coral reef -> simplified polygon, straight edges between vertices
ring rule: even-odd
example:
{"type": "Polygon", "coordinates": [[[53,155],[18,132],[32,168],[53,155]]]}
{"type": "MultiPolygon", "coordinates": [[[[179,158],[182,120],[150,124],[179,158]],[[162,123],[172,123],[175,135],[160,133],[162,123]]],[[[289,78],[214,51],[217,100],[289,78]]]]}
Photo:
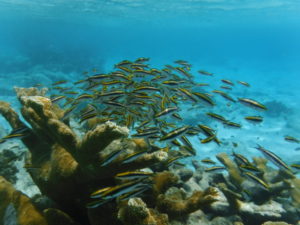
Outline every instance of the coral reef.
{"type": "MultiPolygon", "coordinates": [[[[211,160],[192,161],[194,168],[189,168],[177,160],[196,155],[196,151],[187,136],[206,135],[205,139],[199,139],[202,144],[211,142],[228,147],[229,141],[219,141],[215,130],[203,124],[190,125],[178,123],[184,119],[178,114],[180,105],[188,112],[190,106],[187,102],[198,103],[195,96],[211,106],[216,105],[209,95],[188,90],[189,86],[198,86],[189,72],[189,64],[179,61],[184,67],[169,66],[161,71],[155,69],[143,70],[149,66],[143,63],[148,58],[140,58],[134,63],[125,60],[115,66],[126,72],[115,71],[109,74],[96,74],[73,84],[84,86],[70,91],[68,87],[58,86],[68,81],[59,81],[52,85],[58,93],[46,98],[47,88],[15,88],[21,107],[21,116],[6,102],[0,102],[0,113],[11,126],[12,131],[0,140],[2,144],[18,137],[28,150],[24,166],[41,193],[30,198],[13,187],[15,170],[9,163],[20,156],[14,154],[8,149],[1,152],[1,174],[6,178],[0,177],[0,225],[10,222],[22,225],[123,225],[153,225],[212,224],[258,225],[272,221],[284,221],[295,225],[300,218],[300,181],[286,164],[274,154],[259,146],[258,149],[268,153],[269,159],[257,157],[250,159],[233,152],[231,156],[225,153],[215,155],[222,166],[211,160]],[[273,162],[279,169],[267,166],[269,161],[273,162]],[[173,74],[173,70],[179,72],[183,77],[173,74]],[[56,103],[64,98],[64,105],[56,103]],[[203,163],[208,163],[215,166],[207,167],[203,163]],[[150,75],[151,79],[140,80],[150,75]],[[75,93],[77,97],[68,97],[75,93]],[[168,114],[168,120],[162,119],[168,114]],[[132,134],[130,129],[137,131],[132,134]],[[79,93],[77,89],[85,91],[79,93]]],[[[237,128],[242,126],[227,120],[221,115],[210,113],[220,122],[237,128]]],[[[248,106],[266,109],[264,105],[253,100],[242,98],[248,106]]],[[[237,102],[224,92],[214,91],[232,102],[237,102]]],[[[232,82],[223,79],[227,84],[232,82]]]]}
{"type": "Polygon", "coordinates": [[[124,224],[129,225],[152,225],[150,224],[157,225],[168,225],[168,218],[167,214],[162,214],[152,209],[147,208],[147,206],[143,201],[142,199],[138,198],[133,198],[128,201],[128,202],[121,206],[118,213],[118,217],[124,224]]]}
{"type": "Polygon", "coordinates": [[[7,224],[3,222],[9,221],[10,223],[26,225],[51,225],[47,221],[42,213],[34,206],[29,198],[18,191],[16,191],[12,185],[2,177],[0,177],[0,202],[1,200],[0,209],[0,224],[7,224]]]}
{"type": "MultiPolygon", "coordinates": [[[[127,128],[118,127],[114,123],[110,122],[99,125],[94,129],[78,137],[68,125],[60,120],[63,114],[59,108],[51,103],[50,99],[42,96],[44,92],[33,88],[27,89],[16,88],[18,97],[22,105],[21,111],[23,116],[32,128],[22,140],[30,152],[30,156],[26,160],[28,167],[28,171],[43,194],[49,197],[53,200],[68,214],[75,218],[80,222],[87,220],[87,214],[85,206],[89,200],[89,194],[93,191],[100,187],[104,187],[115,183],[113,178],[115,174],[126,171],[130,171],[144,168],[167,159],[167,153],[160,151],[145,154],[133,161],[125,164],[120,163],[126,155],[146,149],[147,145],[125,138],[129,135],[127,128]],[[113,151],[122,149],[122,152],[118,158],[106,166],[101,166],[101,162],[113,151]]],[[[21,120],[8,103],[1,102],[0,112],[10,124],[13,129],[26,126],[21,120]]]]}

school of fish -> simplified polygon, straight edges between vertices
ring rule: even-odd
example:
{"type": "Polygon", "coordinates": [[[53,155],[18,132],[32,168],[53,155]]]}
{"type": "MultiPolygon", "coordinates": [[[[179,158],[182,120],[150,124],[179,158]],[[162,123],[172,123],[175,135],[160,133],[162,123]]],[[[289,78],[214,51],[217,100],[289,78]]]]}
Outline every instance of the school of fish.
{"type": "MultiPolygon", "coordinates": [[[[119,125],[128,127],[131,131],[131,138],[143,138],[147,141],[150,150],[138,152],[127,156],[122,163],[129,163],[151,150],[153,146],[159,146],[159,150],[163,148],[167,151],[172,148],[182,152],[181,156],[168,159],[167,166],[184,157],[197,155],[197,149],[189,142],[189,137],[196,135],[199,139],[199,144],[206,144],[212,142],[222,146],[222,143],[217,136],[217,131],[205,124],[185,124],[183,111],[189,108],[197,110],[206,109],[205,116],[223,124],[225,127],[243,129],[241,124],[227,119],[224,115],[217,114],[213,110],[217,104],[216,97],[221,96],[226,102],[227,106],[234,104],[241,104],[259,111],[268,110],[265,105],[256,100],[244,97],[233,97],[230,92],[236,84],[246,89],[251,85],[244,81],[233,81],[226,79],[220,79],[221,84],[220,89],[208,92],[204,89],[210,84],[196,82],[195,77],[191,72],[192,65],[185,60],[176,60],[173,65],[166,65],[161,69],[152,68],[148,63],[149,58],[139,58],[134,61],[125,60],[118,63],[111,73],[98,73],[95,68],[92,75],[88,72],[83,73],[84,79],[73,82],[63,80],[53,83],[50,89],[52,103],[57,104],[64,109],[64,114],[61,120],[66,121],[73,119],[82,125],[93,118],[97,124],[113,121],[119,125]]],[[[116,175],[116,179],[126,181],[116,186],[102,188],[92,193],[90,198],[97,199],[86,206],[92,208],[97,207],[118,197],[124,200],[140,195],[151,188],[151,178],[154,173],[139,171],[130,171],[116,175]]],[[[233,152],[232,156],[242,172],[246,177],[264,188],[268,190],[268,184],[258,176],[262,172],[246,159],[243,155],[233,152]]],[[[300,168],[298,164],[288,165],[274,153],[257,144],[256,148],[265,157],[281,169],[289,171],[293,173],[300,168]]],[[[0,139],[1,144],[11,139],[22,138],[28,135],[29,130],[25,126],[14,130],[8,135],[0,139]]],[[[213,166],[206,169],[206,172],[221,171],[227,168],[217,165],[214,161],[205,157],[201,162],[213,166]]],[[[108,155],[100,164],[105,167],[120,155],[121,149],[108,155]]],[[[255,124],[263,122],[264,118],[260,115],[245,115],[244,120],[255,124]]],[[[196,76],[216,77],[214,74],[200,69],[196,76]]],[[[299,144],[300,142],[297,138],[286,135],[285,140],[299,144]]]]}

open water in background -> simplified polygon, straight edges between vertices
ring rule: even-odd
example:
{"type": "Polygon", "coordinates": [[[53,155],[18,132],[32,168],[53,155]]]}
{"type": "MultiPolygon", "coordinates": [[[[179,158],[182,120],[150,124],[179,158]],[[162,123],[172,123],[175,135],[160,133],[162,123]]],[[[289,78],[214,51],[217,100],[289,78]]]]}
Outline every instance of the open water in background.
{"type": "MultiPolygon", "coordinates": [[[[300,1],[296,0],[145,0],[56,0],[49,1],[39,0],[27,1],[23,0],[0,0],[0,93],[2,100],[12,99],[8,96],[14,96],[13,86],[29,86],[39,83],[49,84],[55,81],[70,78],[75,80],[81,79],[83,71],[90,71],[95,67],[100,72],[109,72],[115,63],[125,59],[134,60],[139,57],[151,57],[150,64],[159,68],[176,60],[181,59],[189,61],[193,66],[195,77],[197,70],[202,69],[217,74],[215,80],[226,79],[241,80],[249,82],[252,86],[251,93],[257,93],[258,101],[262,93],[269,95],[271,100],[279,101],[295,111],[299,111],[300,87],[300,1]],[[54,76],[40,76],[47,71],[54,76]]],[[[208,82],[207,78],[199,76],[199,81],[208,82]]],[[[294,129],[292,135],[297,136],[299,130],[294,129]]]]}

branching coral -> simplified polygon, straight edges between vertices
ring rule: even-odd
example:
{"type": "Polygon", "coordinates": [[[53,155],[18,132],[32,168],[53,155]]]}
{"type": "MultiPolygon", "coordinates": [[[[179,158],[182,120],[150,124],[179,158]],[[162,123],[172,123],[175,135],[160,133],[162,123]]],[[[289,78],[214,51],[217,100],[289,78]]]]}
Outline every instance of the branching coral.
{"type": "MultiPolygon", "coordinates": [[[[1,200],[0,209],[0,218],[4,218],[9,219],[6,217],[14,217],[10,219],[16,223],[14,224],[31,225],[50,225],[44,217],[41,212],[39,212],[36,208],[31,202],[29,198],[20,192],[15,190],[13,186],[2,177],[0,177],[0,202],[1,200]]],[[[2,224],[2,221],[0,221],[0,224],[2,224]]]]}
{"type": "MultiPolygon", "coordinates": [[[[147,150],[148,145],[137,144],[137,142],[127,138],[129,129],[118,126],[111,122],[99,125],[85,134],[80,138],[72,129],[69,125],[61,121],[61,111],[57,106],[53,105],[50,99],[42,96],[31,96],[35,94],[44,94],[32,88],[30,89],[17,89],[18,97],[22,105],[21,112],[26,121],[30,124],[31,128],[28,135],[22,139],[22,140],[28,148],[31,154],[27,159],[27,163],[35,170],[28,170],[34,181],[38,186],[42,193],[50,197],[67,213],[79,221],[85,221],[87,217],[85,206],[88,200],[90,193],[98,188],[113,184],[114,182],[113,176],[120,172],[130,171],[144,168],[153,164],[166,160],[168,156],[166,152],[162,151],[157,151],[150,153],[146,153],[129,163],[122,163],[122,160],[129,154],[143,150],[147,150]],[[107,158],[110,153],[116,149],[122,151],[119,157],[107,165],[101,167],[101,162],[107,158]]],[[[13,129],[25,126],[15,111],[10,107],[8,103],[1,102],[0,112],[10,124],[13,129]]]]}
{"type": "Polygon", "coordinates": [[[157,206],[159,210],[159,211],[164,212],[173,217],[178,217],[187,215],[199,209],[203,209],[208,208],[215,200],[216,202],[217,193],[215,189],[213,188],[208,188],[207,190],[203,192],[199,191],[195,191],[190,197],[184,198],[180,193],[180,191],[177,191],[170,194],[162,194],[158,196],[157,201],[157,206]]]}

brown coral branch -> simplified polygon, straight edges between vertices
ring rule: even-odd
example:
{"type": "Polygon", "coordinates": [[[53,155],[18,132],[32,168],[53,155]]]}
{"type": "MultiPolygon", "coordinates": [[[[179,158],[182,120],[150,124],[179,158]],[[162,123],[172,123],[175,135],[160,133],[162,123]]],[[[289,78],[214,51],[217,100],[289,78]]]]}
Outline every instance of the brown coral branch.
{"type": "Polygon", "coordinates": [[[240,187],[244,179],[241,174],[237,166],[229,157],[226,153],[220,153],[216,155],[216,158],[226,167],[229,174],[229,178],[232,183],[240,187]]]}
{"type": "Polygon", "coordinates": [[[28,197],[24,195],[20,192],[14,189],[13,185],[0,176],[0,221],[3,221],[3,217],[7,210],[14,210],[16,216],[15,221],[10,221],[15,224],[26,225],[49,225],[46,220],[42,214],[32,203],[28,197]]]}
{"type": "Polygon", "coordinates": [[[24,124],[20,119],[18,115],[11,107],[9,103],[2,101],[0,101],[0,114],[9,122],[10,126],[14,129],[24,126],[24,124]]]}
{"type": "Polygon", "coordinates": [[[157,207],[160,212],[166,213],[171,217],[178,217],[186,215],[195,211],[199,209],[203,210],[209,207],[212,203],[216,201],[215,197],[217,193],[216,193],[215,189],[210,187],[211,188],[209,188],[203,192],[199,191],[195,191],[191,196],[185,199],[182,199],[174,198],[174,196],[169,197],[165,195],[162,194],[158,196],[157,201],[157,207]]]}
{"type": "Polygon", "coordinates": [[[114,123],[110,122],[107,122],[107,123],[100,125],[97,126],[94,130],[88,131],[82,141],[78,145],[77,149],[78,147],[77,157],[80,161],[80,162],[84,163],[92,161],[95,157],[96,154],[100,152],[105,148],[113,141],[120,138],[125,137],[128,135],[128,129],[119,127],[114,123]]]}
{"type": "MultiPolygon", "coordinates": [[[[9,103],[2,101],[0,101],[0,113],[9,123],[13,130],[22,127],[26,127],[26,126],[21,120],[17,113],[12,109],[9,103]]],[[[31,131],[30,131],[26,137],[22,138],[22,141],[25,145],[33,154],[33,152],[37,153],[33,156],[36,158],[40,158],[40,156],[39,152],[43,149],[43,151],[49,151],[49,146],[39,139],[36,134],[31,131]]]]}
{"type": "Polygon", "coordinates": [[[47,137],[49,144],[58,143],[74,156],[76,151],[77,141],[76,135],[74,133],[67,125],[60,121],[54,112],[52,112],[52,104],[50,99],[44,97],[38,96],[32,96],[28,97],[24,96],[21,99],[21,103],[23,104],[22,113],[25,119],[30,123],[34,130],[38,131],[38,132],[43,138],[47,137]]]}

